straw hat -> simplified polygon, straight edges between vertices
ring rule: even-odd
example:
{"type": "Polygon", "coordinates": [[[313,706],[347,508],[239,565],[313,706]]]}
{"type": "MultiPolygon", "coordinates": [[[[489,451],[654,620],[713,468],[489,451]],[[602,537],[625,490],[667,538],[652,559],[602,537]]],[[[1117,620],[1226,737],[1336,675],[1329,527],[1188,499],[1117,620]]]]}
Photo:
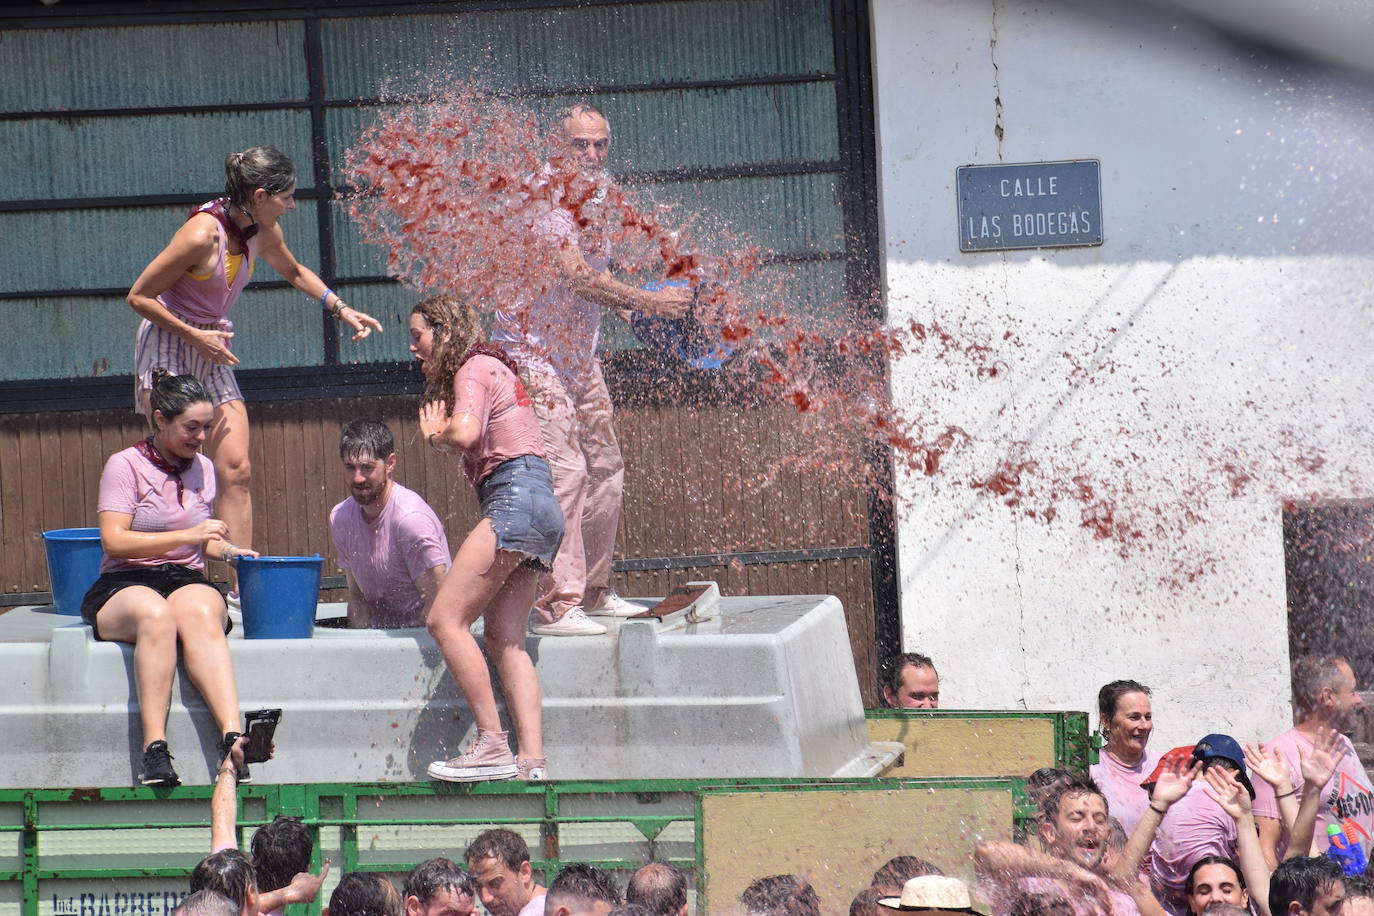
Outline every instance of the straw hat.
{"type": "Polygon", "coordinates": [[[966,913],[974,912],[967,885],[960,879],[936,875],[924,875],[910,879],[905,883],[900,897],[884,897],[877,901],[879,905],[892,909],[903,911],[957,912],[966,913]]]}

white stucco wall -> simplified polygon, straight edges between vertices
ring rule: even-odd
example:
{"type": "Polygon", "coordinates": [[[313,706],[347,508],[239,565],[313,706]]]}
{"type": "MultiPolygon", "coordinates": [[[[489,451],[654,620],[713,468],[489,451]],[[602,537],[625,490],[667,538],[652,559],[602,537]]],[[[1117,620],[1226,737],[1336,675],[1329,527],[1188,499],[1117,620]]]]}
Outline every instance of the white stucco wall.
{"type": "Polygon", "coordinates": [[[991,353],[971,358],[926,346],[895,364],[895,402],[931,436],[950,425],[966,430],[972,441],[945,456],[938,475],[902,474],[898,536],[905,644],[938,660],[945,707],[1093,708],[1100,684],[1129,676],[1154,686],[1159,750],[1223,730],[1246,740],[1274,735],[1288,725],[1288,650],[1280,512],[1283,497],[1373,495],[1374,297],[1374,80],[1265,52],[1166,11],[1111,3],[1027,3],[978,0],[873,0],[873,30],[887,302],[891,323],[938,321],[960,341],[987,343],[991,353]],[[958,251],[954,170],[961,164],[1100,158],[1106,244],[1097,248],[965,254],[958,251]],[[1110,500],[1140,539],[1097,540],[1084,528],[1076,478],[1110,500]],[[1036,464],[1021,477],[1031,495],[1014,508],[969,487],[1009,454],[1036,464]],[[978,378],[979,366],[996,365],[997,376],[978,378]],[[1053,520],[1025,515],[1052,506],[1053,520]]]}

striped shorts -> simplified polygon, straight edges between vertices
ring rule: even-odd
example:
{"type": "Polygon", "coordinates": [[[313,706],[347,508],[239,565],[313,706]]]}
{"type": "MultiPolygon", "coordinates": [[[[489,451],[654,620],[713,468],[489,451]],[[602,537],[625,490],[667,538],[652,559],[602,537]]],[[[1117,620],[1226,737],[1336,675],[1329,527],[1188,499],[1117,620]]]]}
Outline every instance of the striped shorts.
{"type": "MultiPolygon", "coordinates": [[[[231,366],[211,362],[181,337],[163,329],[144,318],[138,329],[135,348],[134,409],[140,411],[140,396],[151,389],[153,370],[163,368],[175,375],[192,374],[199,378],[207,387],[216,406],[231,401],[244,399],[231,366]]],[[[190,326],[206,330],[232,330],[232,323],[226,320],[207,323],[192,322],[182,318],[190,326]]]]}

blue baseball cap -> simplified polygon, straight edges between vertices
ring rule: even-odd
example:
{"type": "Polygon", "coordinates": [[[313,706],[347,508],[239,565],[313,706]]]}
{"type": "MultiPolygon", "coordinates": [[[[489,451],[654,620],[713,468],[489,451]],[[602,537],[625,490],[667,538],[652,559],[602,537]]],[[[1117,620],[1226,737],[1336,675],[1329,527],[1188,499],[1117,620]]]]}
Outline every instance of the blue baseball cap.
{"type": "Polygon", "coordinates": [[[1215,758],[1225,759],[1235,764],[1238,770],[1237,778],[1247,789],[1252,800],[1255,796],[1255,791],[1248,775],[1243,751],[1239,743],[1229,735],[1219,734],[1209,734],[1200,740],[1194,748],[1192,755],[1195,760],[1204,761],[1215,758]]]}

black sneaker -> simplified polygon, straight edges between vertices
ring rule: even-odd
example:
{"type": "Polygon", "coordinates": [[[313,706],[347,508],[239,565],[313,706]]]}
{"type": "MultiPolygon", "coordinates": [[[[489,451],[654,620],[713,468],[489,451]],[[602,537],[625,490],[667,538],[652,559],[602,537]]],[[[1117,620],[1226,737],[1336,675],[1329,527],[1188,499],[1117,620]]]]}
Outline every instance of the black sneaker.
{"type": "Polygon", "coordinates": [[[141,784],[152,786],[173,787],[180,785],[180,780],[171,763],[172,758],[166,740],[160,740],[150,743],[144,752],[140,780],[141,784]]]}
{"type": "MultiPolygon", "coordinates": [[[[219,764],[217,768],[222,768],[235,741],[242,736],[237,732],[228,732],[224,736],[219,744],[219,764]]],[[[244,764],[236,770],[236,783],[241,784],[251,783],[252,779],[248,765],[244,764]]]]}

